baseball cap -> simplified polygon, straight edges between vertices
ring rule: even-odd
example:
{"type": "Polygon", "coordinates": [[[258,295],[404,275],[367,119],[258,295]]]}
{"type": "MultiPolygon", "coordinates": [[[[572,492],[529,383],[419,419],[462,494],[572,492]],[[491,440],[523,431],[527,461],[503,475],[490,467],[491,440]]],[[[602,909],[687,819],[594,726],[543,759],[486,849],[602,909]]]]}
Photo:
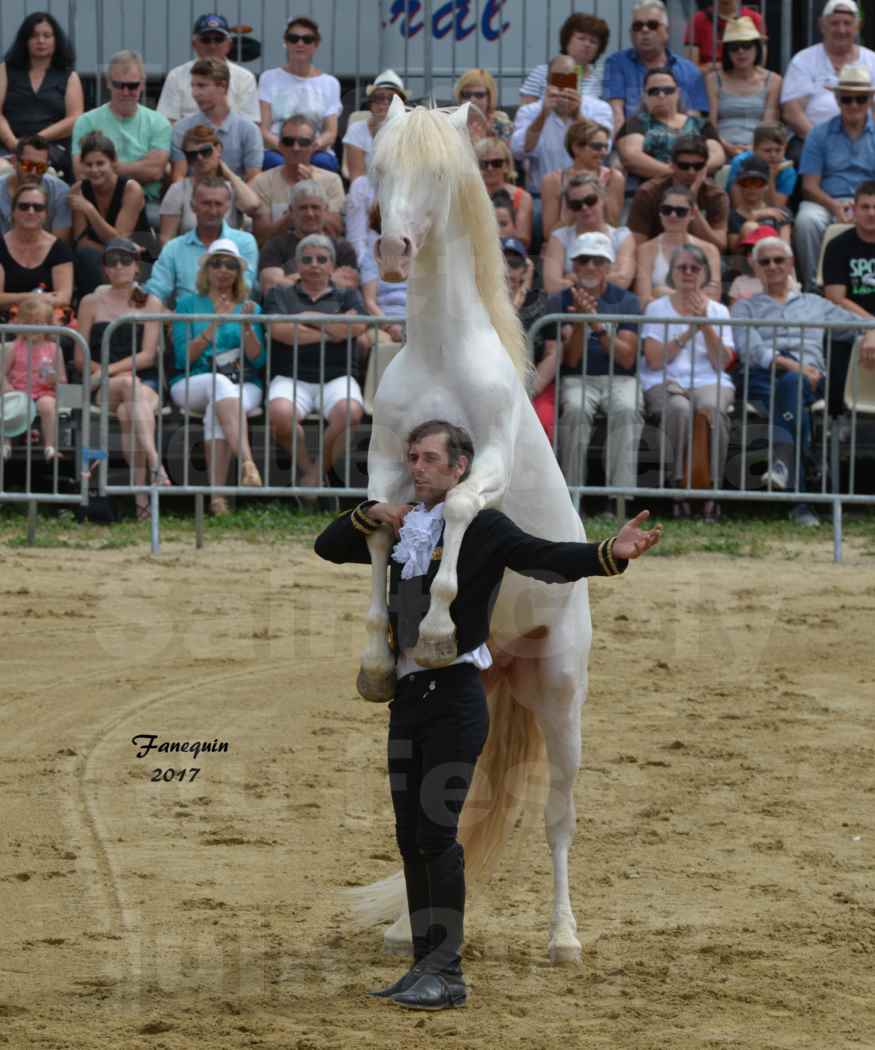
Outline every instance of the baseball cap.
{"type": "Polygon", "coordinates": [[[770,176],[770,168],[766,161],[759,157],[753,154],[743,160],[735,179],[757,177],[768,183],[770,176]]]}
{"type": "Polygon", "coordinates": [[[227,254],[239,259],[241,257],[239,249],[236,243],[229,238],[220,238],[210,244],[207,250],[206,254],[210,256],[218,254],[227,254]]]}
{"type": "Polygon", "coordinates": [[[222,15],[213,13],[201,15],[196,21],[193,28],[193,34],[198,36],[210,32],[220,33],[228,37],[231,35],[227,19],[222,15]]]}
{"type": "Polygon", "coordinates": [[[105,258],[109,254],[114,252],[127,254],[137,259],[140,259],[140,250],[137,244],[129,239],[116,237],[110,240],[104,247],[101,258],[105,258]]]}
{"type": "Polygon", "coordinates": [[[513,252],[526,259],[528,252],[521,241],[516,238],[510,237],[506,237],[500,239],[501,248],[504,253],[513,252]]]}
{"type": "Polygon", "coordinates": [[[576,240],[570,254],[572,260],[582,255],[603,257],[611,262],[615,262],[615,255],[612,243],[609,237],[604,234],[596,232],[581,234],[576,240]]]}
{"type": "Polygon", "coordinates": [[[738,243],[738,247],[744,247],[753,246],[763,239],[777,236],[777,232],[773,226],[760,225],[746,234],[738,243]]]}
{"type": "Polygon", "coordinates": [[[822,17],[826,17],[838,11],[843,11],[859,17],[859,10],[857,4],[852,0],[829,0],[821,13],[822,17]]]}

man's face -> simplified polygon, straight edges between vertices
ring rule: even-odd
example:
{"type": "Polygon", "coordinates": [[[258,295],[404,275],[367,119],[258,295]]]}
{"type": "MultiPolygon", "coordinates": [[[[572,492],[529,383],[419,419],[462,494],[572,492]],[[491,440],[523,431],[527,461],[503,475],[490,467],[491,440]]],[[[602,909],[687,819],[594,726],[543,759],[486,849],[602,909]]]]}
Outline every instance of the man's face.
{"type": "Polygon", "coordinates": [[[576,286],[590,292],[602,292],[609,265],[609,260],[601,256],[579,255],[572,261],[572,268],[576,286]]]}
{"type": "Polygon", "coordinates": [[[691,186],[707,163],[706,158],[694,153],[682,153],[672,160],[672,169],[675,182],[687,187],[691,186]]]}
{"type": "Polygon", "coordinates": [[[223,59],[230,53],[231,38],[217,31],[209,30],[200,35],[192,36],[193,49],[199,58],[209,58],[213,57],[223,59]]]}
{"type": "Polygon", "coordinates": [[[668,43],[669,30],[662,11],[656,8],[645,8],[633,12],[633,16],[630,28],[630,35],[633,48],[642,54],[650,54],[663,50],[668,43]]]}
{"type": "Polygon", "coordinates": [[[191,81],[192,96],[199,109],[208,113],[215,106],[222,103],[226,99],[227,90],[226,85],[217,83],[207,78],[198,76],[192,76],[191,81]]]}
{"type": "Polygon", "coordinates": [[[848,51],[856,39],[859,28],[859,21],[853,14],[840,10],[821,20],[821,27],[824,45],[828,51],[848,51]]]}
{"type": "Polygon", "coordinates": [[[139,68],[135,65],[117,65],[110,68],[108,76],[108,85],[110,93],[110,104],[113,111],[124,116],[131,116],[136,112],[144,84],[143,76],[139,68]]]}
{"type": "Polygon", "coordinates": [[[755,273],[760,279],[765,287],[779,290],[785,286],[789,275],[792,271],[792,256],[786,255],[783,251],[772,245],[761,251],[755,259],[754,266],[755,273]]]}
{"type": "Polygon", "coordinates": [[[315,148],[315,133],[312,127],[305,123],[288,123],[282,127],[279,144],[280,151],[287,166],[293,168],[297,165],[305,165],[309,163],[315,148]]]}
{"type": "Polygon", "coordinates": [[[200,226],[220,226],[230,206],[230,199],[227,190],[221,187],[198,187],[192,202],[192,209],[200,226]]]}
{"type": "Polygon", "coordinates": [[[15,159],[16,175],[20,181],[41,181],[48,168],[48,151],[41,151],[29,145],[24,147],[21,157],[15,159]]]}
{"type": "Polygon", "coordinates": [[[870,239],[875,237],[875,195],[862,195],[856,199],[854,206],[854,212],[856,225],[859,231],[863,233],[870,239]]]}
{"type": "Polygon", "coordinates": [[[416,499],[430,507],[442,501],[449,490],[457,484],[467,468],[468,460],[462,455],[454,466],[450,466],[447,448],[447,438],[444,433],[428,435],[409,447],[407,455],[407,467],[414,484],[416,499]]]}
{"type": "Polygon", "coordinates": [[[303,198],[296,202],[293,214],[296,229],[301,236],[322,232],[324,223],[324,204],[316,198],[303,198]]]}
{"type": "Polygon", "coordinates": [[[754,150],[754,154],[771,166],[781,163],[785,158],[785,145],[775,142],[762,142],[754,150]]]}

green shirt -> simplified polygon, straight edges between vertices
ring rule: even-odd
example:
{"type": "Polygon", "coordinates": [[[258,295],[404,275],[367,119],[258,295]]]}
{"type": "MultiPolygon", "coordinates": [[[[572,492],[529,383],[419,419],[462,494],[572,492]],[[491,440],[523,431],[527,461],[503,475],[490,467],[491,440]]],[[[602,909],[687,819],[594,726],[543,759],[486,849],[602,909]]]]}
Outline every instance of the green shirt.
{"type": "MultiPolygon", "coordinates": [[[[95,131],[103,132],[115,144],[120,164],[125,164],[140,161],[152,150],[170,150],[172,130],[170,123],[163,115],[147,107],[139,105],[134,116],[125,119],[115,116],[108,103],[96,109],[88,111],[78,118],[74,125],[72,139],[72,152],[75,157],[79,155],[81,141],[84,136],[95,131]]],[[[160,181],[155,181],[143,186],[147,200],[160,200],[160,181]]]]}

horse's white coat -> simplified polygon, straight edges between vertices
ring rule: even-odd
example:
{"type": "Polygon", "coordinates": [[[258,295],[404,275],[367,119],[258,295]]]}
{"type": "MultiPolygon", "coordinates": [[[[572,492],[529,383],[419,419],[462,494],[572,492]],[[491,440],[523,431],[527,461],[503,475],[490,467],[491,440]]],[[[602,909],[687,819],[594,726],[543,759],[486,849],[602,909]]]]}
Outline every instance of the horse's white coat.
{"type": "MultiPolygon", "coordinates": [[[[376,144],[372,173],[381,210],[384,262],[394,270],[408,243],[413,257],[408,288],[408,343],[387,369],[376,394],[369,459],[369,498],[392,503],[407,501],[413,495],[405,467],[405,437],[416,424],[438,417],[467,427],[474,440],[475,456],[471,475],[449,493],[441,566],[431,589],[431,606],[421,628],[416,658],[436,666],[454,659],[455,643],[449,607],[456,593],[458,552],[467,525],[482,507],[499,507],[524,530],[549,539],[584,541],[584,532],[551,449],[520,380],[518,356],[522,343],[506,348],[499,339],[493,319],[507,332],[508,302],[493,210],[485,191],[467,135],[467,106],[450,118],[434,109],[405,112],[397,98],[376,144]],[[472,200],[477,221],[471,229],[472,200]],[[474,194],[463,206],[461,194],[474,194]]],[[[554,962],[579,958],[580,949],[569,894],[567,860],[576,820],[572,792],[580,757],[580,709],[584,700],[591,629],[586,580],[572,585],[546,585],[507,571],[492,618],[491,648],[503,650],[500,661],[514,701],[532,711],[544,736],[550,768],[550,788],[545,807],[546,830],[554,867],[554,900],[549,949],[554,962]],[[523,638],[534,630],[541,637],[523,638]]],[[[393,538],[382,529],[370,538],[373,578],[367,645],[362,660],[362,680],[375,683],[392,674],[393,659],[386,640],[386,563],[393,538]]]]}

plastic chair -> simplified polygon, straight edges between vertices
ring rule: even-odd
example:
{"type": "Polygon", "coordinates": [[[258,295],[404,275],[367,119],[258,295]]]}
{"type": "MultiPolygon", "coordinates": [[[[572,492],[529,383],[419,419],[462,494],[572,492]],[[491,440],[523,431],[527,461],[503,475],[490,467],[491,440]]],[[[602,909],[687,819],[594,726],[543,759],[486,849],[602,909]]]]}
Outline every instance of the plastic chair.
{"type": "Polygon", "coordinates": [[[823,265],[826,249],[831,240],[840,234],[854,227],[854,223],[832,223],[826,230],[821,245],[816,272],[816,284],[819,289],[823,289],[823,265]]]}
{"type": "Polygon", "coordinates": [[[369,415],[373,416],[373,401],[381,378],[390,363],[402,348],[403,344],[391,342],[382,342],[378,341],[369,352],[363,391],[364,410],[369,415]]]}

